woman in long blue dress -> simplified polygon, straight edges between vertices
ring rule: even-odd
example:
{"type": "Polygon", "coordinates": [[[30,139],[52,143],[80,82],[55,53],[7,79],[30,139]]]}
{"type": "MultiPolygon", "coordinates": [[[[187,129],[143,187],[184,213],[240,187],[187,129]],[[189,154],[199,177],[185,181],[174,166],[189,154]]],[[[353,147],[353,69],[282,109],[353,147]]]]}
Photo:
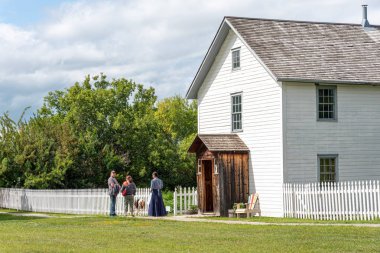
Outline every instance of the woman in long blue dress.
{"type": "Polygon", "coordinates": [[[166,211],[162,197],[162,193],[161,191],[163,187],[163,182],[162,180],[158,178],[158,174],[157,172],[153,172],[152,176],[151,185],[151,191],[152,193],[150,203],[149,202],[148,215],[156,217],[161,216],[165,216],[167,215],[166,211]]]}

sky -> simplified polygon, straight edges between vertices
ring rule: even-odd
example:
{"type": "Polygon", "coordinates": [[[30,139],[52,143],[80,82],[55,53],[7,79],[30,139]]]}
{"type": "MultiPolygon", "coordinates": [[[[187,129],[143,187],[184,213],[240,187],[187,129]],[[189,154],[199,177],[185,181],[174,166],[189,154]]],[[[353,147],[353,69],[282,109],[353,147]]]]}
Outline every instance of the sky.
{"type": "Polygon", "coordinates": [[[0,114],[8,111],[14,119],[18,119],[25,107],[31,106],[29,116],[42,105],[44,96],[50,91],[67,88],[77,81],[82,81],[87,74],[94,75],[104,73],[111,78],[126,78],[155,88],[159,98],[185,94],[224,16],[234,16],[315,21],[361,23],[361,3],[369,4],[368,12],[370,24],[380,24],[380,0],[320,0],[316,1],[296,0],[235,0],[231,1],[209,0],[92,0],[0,0],[0,114]]]}

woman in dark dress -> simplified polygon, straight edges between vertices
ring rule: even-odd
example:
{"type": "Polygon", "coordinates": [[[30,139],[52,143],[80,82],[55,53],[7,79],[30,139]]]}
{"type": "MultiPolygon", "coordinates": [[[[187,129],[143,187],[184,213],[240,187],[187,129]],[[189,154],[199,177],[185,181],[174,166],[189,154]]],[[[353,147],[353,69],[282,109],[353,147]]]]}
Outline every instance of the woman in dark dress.
{"type": "Polygon", "coordinates": [[[154,217],[162,216],[166,216],[166,211],[162,197],[162,193],[161,191],[163,187],[163,182],[162,180],[158,178],[158,176],[157,172],[153,172],[152,176],[151,185],[151,193],[152,191],[151,199],[149,204],[148,213],[149,216],[156,216],[154,217]]]}

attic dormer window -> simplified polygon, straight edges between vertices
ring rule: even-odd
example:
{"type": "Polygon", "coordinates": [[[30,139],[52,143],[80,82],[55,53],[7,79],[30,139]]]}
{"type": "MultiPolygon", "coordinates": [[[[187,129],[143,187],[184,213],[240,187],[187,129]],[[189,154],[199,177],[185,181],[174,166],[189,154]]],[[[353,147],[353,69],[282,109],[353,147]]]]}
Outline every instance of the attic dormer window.
{"type": "Polygon", "coordinates": [[[236,49],[232,49],[232,70],[235,70],[240,69],[240,48],[234,48],[236,49]]]}

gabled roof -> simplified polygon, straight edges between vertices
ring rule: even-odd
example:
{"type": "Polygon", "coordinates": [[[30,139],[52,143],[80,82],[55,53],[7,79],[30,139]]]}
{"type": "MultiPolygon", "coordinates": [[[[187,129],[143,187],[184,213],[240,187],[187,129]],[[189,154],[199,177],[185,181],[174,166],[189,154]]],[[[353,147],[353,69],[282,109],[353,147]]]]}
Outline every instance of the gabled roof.
{"type": "Polygon", "coordinates": [[[187,93],[187,98],[192,99],[197,97],[197,92],[214,60],[229,30],[231,28],[251,51],[256,58],[276,81],[291,81],[319,83],[375,84],[380,85],[380,26],[373,26],[365,28],[358,24],[351,24],[293,21],[229,17],[225,17],[212,44],[187,93]]]}
{"type": "Polygon", "coordinates": [[[241,152],[249,152],[249,149],[237,134],[198,134],[189,149],[188,152],[192,153],[196,153],[203,144],[209,151],[216,152],[228,151],[241,152]]]}

